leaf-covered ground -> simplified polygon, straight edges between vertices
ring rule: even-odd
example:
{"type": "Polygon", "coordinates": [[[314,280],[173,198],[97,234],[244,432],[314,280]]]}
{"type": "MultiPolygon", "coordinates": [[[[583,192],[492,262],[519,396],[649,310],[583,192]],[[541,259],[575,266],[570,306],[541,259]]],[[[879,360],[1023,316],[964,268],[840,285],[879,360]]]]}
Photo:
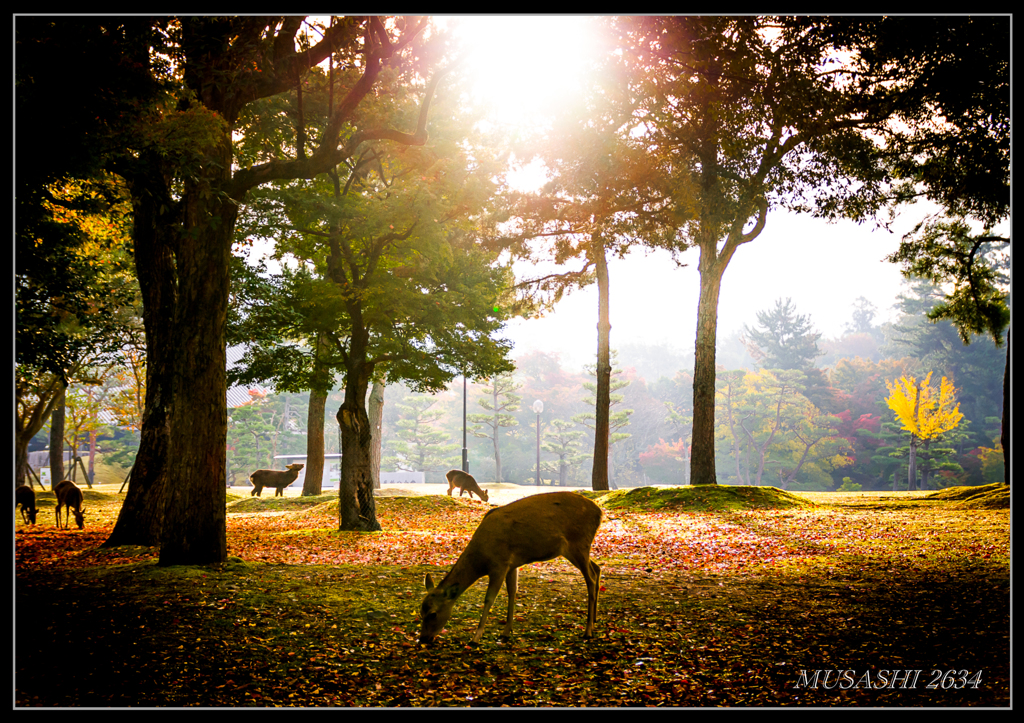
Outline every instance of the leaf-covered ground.
{"type": "Polygon", "coordinates": [[[481,644],[469,644],[487,584],[481,580],[462,597],[446,632],[430,648],[416,643],[424,573],[442,573],[454,562],[489,505],[441,496],[377,498],[382,533],[338,533],[336,498],[229,498],[227,564],[207,567],[158,567],[155,548],[101,549],[121,504],[116,485],[86,490],[87,529],[60,531],[53,526],[53,496],[39,494],[39,525],[16,524],[15,706],[390,706],[675,706],[1009,706],[1009,509],[991,502],[1009,489],[993,486],[928,497],[924,494],[788,494],[769,488],[650,488],[598,494],[605,512],[592,554],[603,570],[596,638],[585,642],[586,594],[581,575],[563,559],[522,568],[513,640],[498,638],[507,598],[500,593],[481,644]]]}

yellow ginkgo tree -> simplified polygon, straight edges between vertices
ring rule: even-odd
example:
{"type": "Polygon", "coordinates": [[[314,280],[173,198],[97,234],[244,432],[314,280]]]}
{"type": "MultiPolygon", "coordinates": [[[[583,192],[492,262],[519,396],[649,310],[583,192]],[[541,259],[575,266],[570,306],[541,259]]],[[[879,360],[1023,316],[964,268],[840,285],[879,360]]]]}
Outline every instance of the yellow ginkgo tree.
{"type": "Polygon", "coordinates": [[[930,386],[931,371],[923,380],[919,381],[911,376],[903,376],[887,384],[890,394],[886,401],[904,430],[911,434],[909,459],[908,490],[916,489],[916,451],[921,442],[927,443],[942,434],[956,428],[963,418],[956,400],[956,389],[946,377],[942,377],[938,388],[930,386]]]}

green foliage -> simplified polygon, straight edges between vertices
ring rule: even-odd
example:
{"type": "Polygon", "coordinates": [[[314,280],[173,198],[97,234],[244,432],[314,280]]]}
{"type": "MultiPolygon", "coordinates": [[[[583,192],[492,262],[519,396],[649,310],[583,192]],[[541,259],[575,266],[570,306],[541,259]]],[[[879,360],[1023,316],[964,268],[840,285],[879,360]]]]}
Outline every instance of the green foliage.
{"type": "Polygon", "coordinates": [[[760,327],[752,329],[744,325],[748,351],[762,368],[770,369],[805,370],[813,366],[815,358],[823,353],[817,347],[817,341],[822,334],[813,332],[809,316],[796,314],[791,299],[787,298],[784,303],[781,298],[776,300],[774,308],[756,313],[760,327]]]}
{"type": "Polygon", "coordinates": [[[908,278],[923,278],[935,284],[952,284],[952,289],[943,300],[928,311],[928,318],[934,321],[947,319],[953,322],[964,344],[969,344],[974,335],[987,334],[1001,347],[1003,332],[1010,320],[1007,291],[1008,279],[1001,271],[1009,266],[1007,255],[993,250],[995,243],[1008,244],[1010,240],[984,232],[976,235],[963,220],[933,221],[920,224],[902,240],[898,251],[887,257],[888,261],[902,264],[902,273],[908,278]]]}

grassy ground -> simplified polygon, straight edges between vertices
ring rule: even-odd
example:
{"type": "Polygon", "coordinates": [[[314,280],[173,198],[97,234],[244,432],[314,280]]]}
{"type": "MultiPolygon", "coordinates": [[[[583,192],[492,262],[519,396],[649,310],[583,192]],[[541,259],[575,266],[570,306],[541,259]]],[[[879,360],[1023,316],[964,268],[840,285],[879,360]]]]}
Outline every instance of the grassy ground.
{"type": "Polygon", "coordinates": [[[338,533],[336,496],[255,499],[235,489],[228,501],[228,563],[201,567],[158,567],[155,548],[100,549],[121,506],[117,483],[85,491],[86,530],[56,530],[52,494],[38,493],[39,524],[16,523],[15,705],[19,707],[52,706],[568,706],[927,706],[1009,706],[1009,493],[1005,485],[927,493],[788,494],[771,488],[649,488],[594,494],[605,513],[592,554],[603,570],[596,638],[585,642],[586,594],[581,575],[563,560],[522,568],[513,639],[498,638],[506,602],[500,594],[481,644],[470,645],[486,585],[481,580],[460,599],[447,631],[430,648],[416,643],[424,574],[450,568],[490,504],[442,496],[381,496],[377,501],[382,533],[338,533]]]}

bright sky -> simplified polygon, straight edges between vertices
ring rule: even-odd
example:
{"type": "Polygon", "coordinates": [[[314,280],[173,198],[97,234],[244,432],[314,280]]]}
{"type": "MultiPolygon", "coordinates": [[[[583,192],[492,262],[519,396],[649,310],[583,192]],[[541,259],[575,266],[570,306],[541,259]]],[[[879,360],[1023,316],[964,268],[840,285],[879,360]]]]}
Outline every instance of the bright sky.
{"type": "MultiPolygon", "coordinates": [[[[759,238],[739,249],[725,272],[719,307],[719,339],[756,321],[755,313],[773,305],[776,298],[791,297],[799,313],[809,314],[818,331],[828,337],[840,335],[852,315],[854,300],[863,295],[877,307],[877,322],[888,320],[902,281],[897,267],[882,260],[897,248],[901,234],[913,227],[923,212],[901,219],[894,234],[851,223],[834,224],[774,212],[759,238]]],[[[473,86],[480,96],[490,96],[502,120],[523,120],[523,109],[556,103],[574,87],[573,72],[582,67],[594,34],[586,29],[592,19],[584,16],[473,16],[445,18],[468,37],[481,41],[471,63],[480,78],[473,86]]],[[[688,265],[680,269],[666,252],[645,255],[642,251],[609,263],[612,346],[635,342],[666,345],[693,353],[698,293],[697,251],[688,252],[681,260],[688,265]]],[[[596,352],[597,288],[593,286],[565,296],[553,312],[542,319],[511,322],[507,336],[515,342],[515,355],[533,349],[560,352],[564,362],[581,365],[591,363],[596,352]]]]}

